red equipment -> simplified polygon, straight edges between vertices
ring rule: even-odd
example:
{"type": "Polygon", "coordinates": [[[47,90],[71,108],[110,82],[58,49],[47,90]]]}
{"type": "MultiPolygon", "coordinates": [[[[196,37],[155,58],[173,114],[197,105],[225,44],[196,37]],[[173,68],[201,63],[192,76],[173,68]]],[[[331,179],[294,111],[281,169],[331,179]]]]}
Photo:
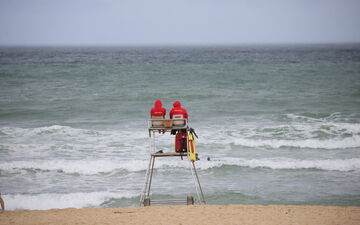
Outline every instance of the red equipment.
{"type": "Polygon", "coordinates": [[[187,152],[187,132],[179,132],[181,133],[177,133],[175,139],[175,152],[179,153],[182,152],[187,152]]]}

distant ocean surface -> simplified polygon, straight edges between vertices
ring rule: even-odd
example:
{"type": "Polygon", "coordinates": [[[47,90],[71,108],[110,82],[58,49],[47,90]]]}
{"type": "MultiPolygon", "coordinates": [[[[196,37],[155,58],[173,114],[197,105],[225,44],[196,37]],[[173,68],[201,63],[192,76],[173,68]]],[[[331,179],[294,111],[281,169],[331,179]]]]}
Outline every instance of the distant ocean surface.
{"type": "MultiPolygon", "coordinates": [[[[209,204],[265,204],[328,205],[360,206],[360,45],[281,45],[271,46],[185,47],[0,47],[0,170],[0,191],[8,209],[33,209],[138,206],[149,158],[149,142],[147,124],[150,109],[156,99],[161,99],[168,113],[174,100],[180,100],[189,113],[189,123],[198,133],[197,148],[201,160],[196,163],[206,199],[209,204]]],[[[189,193],[195,195],[195,188],[185,159],[157,159],[152,189],[152,199],[183,198],[189,193]]],[[[157,147],[165,152],[173,152],[174,135],[157,135],[157,147]]]]}

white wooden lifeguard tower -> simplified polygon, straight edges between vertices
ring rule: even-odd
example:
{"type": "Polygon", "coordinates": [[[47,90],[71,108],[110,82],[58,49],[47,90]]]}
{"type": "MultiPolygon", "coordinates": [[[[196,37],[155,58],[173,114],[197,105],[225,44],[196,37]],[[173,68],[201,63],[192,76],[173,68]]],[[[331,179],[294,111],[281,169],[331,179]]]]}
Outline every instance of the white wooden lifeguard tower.
{"type": "MultiPolygon", "coordinates": [[[[180,153],[172,152],[174,153],[161,153],[157,152],[156,143],[156,134],[159,133],[159,135],[167,133],[173,131],[181,131],[189,133],[188,123],[187,119],[179,118],[167,119],[152,117],[148,122],[148,128],[150,143],[150,155],[149,164],[147,169],[146,174],[144,185],[141,195],[140,200],[140,206],[146,206],[162,204],[184,204],[191,205],[195,203],[200,204],[206,204],[203,192],[195,166],[194,161],[191,161],[189,157],[189,151],[180,153]],[[190,195],[183,199],[178,199],[158,200],[150,199],[150,193],[153,174],[154,170],[155,160],[157,158],[163,158],[165,157],[185,157],[189,160],[184,160],[184,163],[187,163],[191,172],[192,178],[195,185],[196,194],[196,198],[190,195]]],[[[189,150],[189,142],[190,141],[186,140],[188,147],[189,150]]]]}

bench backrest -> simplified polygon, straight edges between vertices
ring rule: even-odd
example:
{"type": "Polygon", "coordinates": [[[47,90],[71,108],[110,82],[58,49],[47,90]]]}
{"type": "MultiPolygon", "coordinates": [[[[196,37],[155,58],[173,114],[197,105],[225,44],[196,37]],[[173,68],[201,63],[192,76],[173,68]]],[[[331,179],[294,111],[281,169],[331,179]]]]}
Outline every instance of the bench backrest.
{"type": "Polygon", "coordinates": [[[183,115],[181,114],[174,114],[173,117],[173,125],[176,126],[183,126],[185,125],[185,121],[183,115]]]}
{"type": "Polygon", "coordinates": [[[152,126],[155,127],[162,127],[164,123],[163,119],[164,120],[165,119],[161,116],[152,116],[151,119],[155,120],[153,121],[152,122],[152,126]]]}

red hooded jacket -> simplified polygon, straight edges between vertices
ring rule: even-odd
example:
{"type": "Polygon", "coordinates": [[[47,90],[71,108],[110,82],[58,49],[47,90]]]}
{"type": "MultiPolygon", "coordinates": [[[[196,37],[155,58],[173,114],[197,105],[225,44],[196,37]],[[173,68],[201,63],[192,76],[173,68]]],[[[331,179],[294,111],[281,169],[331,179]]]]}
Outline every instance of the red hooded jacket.
{"type": "Polygon", "coordinates": [[[173,104],[174,108],[170,111],[170,117],[172,120],[173,116],[173,115],[177,114],[181,114],[183,115],[184,119],[188,119],[188,114],[186,109],[182,108],[181,109],[181,105],[180,101],[175,101],[173,104]]]}
{"type": "Polygon", "coordinates": [[[160,100],[156,100],[154,104],[155,107],[151,109],[150,115],[153,116],[161,116],[165,117],[166,113],[166,109],[164,108],[162,108],[162,102],[160,100]]]}

